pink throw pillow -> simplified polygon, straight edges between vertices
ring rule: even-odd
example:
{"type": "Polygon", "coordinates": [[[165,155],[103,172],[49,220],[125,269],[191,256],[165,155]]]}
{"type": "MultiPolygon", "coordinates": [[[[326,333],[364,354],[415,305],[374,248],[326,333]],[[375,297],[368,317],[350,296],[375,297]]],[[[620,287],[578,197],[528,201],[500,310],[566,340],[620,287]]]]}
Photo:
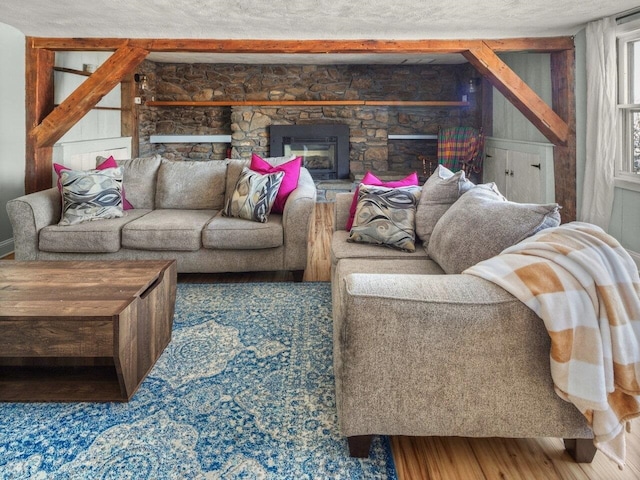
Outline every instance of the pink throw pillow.
{"type": "Polygon", "coordinates": [[[301,157],[297,157],[290,161],[277,166],[273,166],[253,152],[250,166],[250,170],[263,174],[267,174],[279,172],[284,172],[284,176],[271,211],[275,213],[282,213],[287,199],[291,192],[297,188],[298,184],[302,159],[301,157]]]}
{"type": "MultiPolygon", "coordinates": [[[[400,180],[384,182],[376,177],[375,175],[368,171],[365,175],[360,183],[373,186],[380,186],[390,188],[394,188],[408,186],[415,186],[419,185],[419,181],[417,171],[400,180]]],[[[350,209],[349,216],[345,229],[349,232],[352,227],[357,207],[359,190],[358,186],[354,193],[354,195],[350,209]]]]}
{"type": "MultiPolygon", "coordinates": [[[[116,168],[119,166],[112,155],[97,166],[95,170],[103,170],[109,168],[116,168]]],[[[58,192],[62,192],[62,187],[61,182],[60,175],[63,170],[71,170],[70,168],[56,163],[54,163],[53,167],[55,171],[58,176],[57,183],[58,192]]],[[[123,206],[123,210],[135,209],[127,199],[126,201],[124,187],[123,185],[122,194],[123,206]]]]}

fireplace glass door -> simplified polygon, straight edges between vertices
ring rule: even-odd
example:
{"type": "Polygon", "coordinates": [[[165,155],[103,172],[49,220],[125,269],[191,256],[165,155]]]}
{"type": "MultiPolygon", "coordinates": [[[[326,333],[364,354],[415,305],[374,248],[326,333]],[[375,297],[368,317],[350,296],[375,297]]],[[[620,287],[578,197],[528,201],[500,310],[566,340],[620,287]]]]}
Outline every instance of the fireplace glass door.
{"type": "Polygon", "coordinates": [[[309,139],[290,137],[283,137],[283,151],[285,156],[293,155],[302,157],[304,167],[314,172],[317,178],[331,178],[335,176],[337,155],[337,137],[327,137],[323,139],[309,139]]]}
{"type": "Polygon", "coordinates": [[[295,155],[302,157],[304,167],[308,169],[312,177],[317,180],[349,178],[349,126],[342,124],[311,124],[307,125],[271,125],[270,130],[270,155],[274,157],[295,155]]]}

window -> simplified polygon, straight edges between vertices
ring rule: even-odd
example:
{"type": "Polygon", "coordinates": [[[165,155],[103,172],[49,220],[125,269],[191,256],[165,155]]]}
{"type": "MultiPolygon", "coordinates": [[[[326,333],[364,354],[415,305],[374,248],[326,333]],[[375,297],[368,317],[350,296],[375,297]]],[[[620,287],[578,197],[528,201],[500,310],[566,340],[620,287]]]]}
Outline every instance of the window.
{"type": "Polygon", "coordinates": [[[640,183],[640,25],[637,21],[623,25],[619,25],[618,46],[618,70],[619,76],[618,101],[620,133],[620,148],[618,152],[619,161],[616,170],[616,177],[640,183]]]}

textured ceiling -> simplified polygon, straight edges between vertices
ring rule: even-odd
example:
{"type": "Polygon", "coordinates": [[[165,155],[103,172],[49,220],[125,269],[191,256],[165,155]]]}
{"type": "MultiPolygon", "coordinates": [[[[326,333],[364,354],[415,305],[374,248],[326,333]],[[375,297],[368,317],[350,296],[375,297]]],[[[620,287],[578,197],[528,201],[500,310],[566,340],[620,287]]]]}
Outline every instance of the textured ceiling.
{"type": "Polygon", "coordinates": [[[395,0],[178,0],[137,1],[133,0],[97,0],[92,2],[80,0],[1,0],[0,5],[0,22],[13,26],[28,36],[45,37],[194,38],[229,39],[420,39],[509,38],[573,35],[589,21],[622,12],[639,5],[640,0],[395,0]]]}

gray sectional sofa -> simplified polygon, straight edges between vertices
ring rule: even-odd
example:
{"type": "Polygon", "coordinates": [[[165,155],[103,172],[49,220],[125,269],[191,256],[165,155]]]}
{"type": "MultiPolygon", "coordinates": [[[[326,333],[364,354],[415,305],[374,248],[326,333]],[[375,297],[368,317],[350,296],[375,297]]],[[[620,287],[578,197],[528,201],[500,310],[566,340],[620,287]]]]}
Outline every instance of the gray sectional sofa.
{"type": "Polygon", "coordinates": [[[243,167],[248,166],[248,161],[238,160],[191,162],[168,161],[158,156],[143,158],[117,161],[124,169],[124,190],[126,199],[135,207],[120,218],[92,221],[69,226],[58,226],[62,210],[60,193],[54,188],[23,196],[8,202],[7,209],[13,229],[16,260],[86,260],[177,259],[178,272],[203,272],[207,273],[290,270],[297,280],[301,280],[307,261],[307,238],[316,198],[316,187],[308,171],[302,168],[297,189],[289,195],[283,214],[271,213],[267,223],[222,216],[222,210],[228,197],[233,191],[243,167]]]}
{"type": "Polygon", "coordinates": [[[353,194],[338,194],[335,206],[335,229],[332,240],[332,289],[336,399],[340,430],[348,439],[352,456],[367,456],[372,435],[493,437],[560,437],[578,461],[591,461],[595,452],[593,434],[584,417],[573,405],[559,398],[554,391],[549,362],[550,340],[542,320],[525,305],[501,288],[481,278],[462,274],[447,274],[419,242],[414,253],[374,245],[348,242],[349,232],[344,230],[353,194]]]}

